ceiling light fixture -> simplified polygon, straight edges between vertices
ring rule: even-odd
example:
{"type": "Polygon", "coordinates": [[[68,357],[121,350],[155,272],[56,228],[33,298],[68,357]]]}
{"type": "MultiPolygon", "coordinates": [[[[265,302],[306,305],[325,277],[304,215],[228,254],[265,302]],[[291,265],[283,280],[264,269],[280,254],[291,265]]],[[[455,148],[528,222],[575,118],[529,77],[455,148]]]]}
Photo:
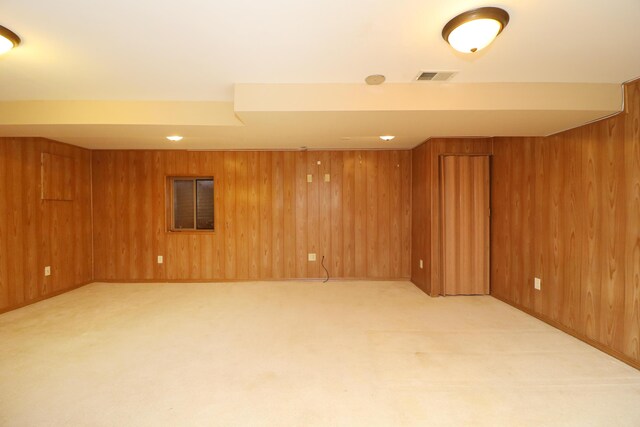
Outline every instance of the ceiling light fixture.
{"type": "Polygon", "coordinates": [[[8,29],[0,25],[0,55],[5,53],[9,51],[20,44],[20,38],[15,33],[8,29]]]}
{"type": "Polygon", "coordinates": [[[177,142],[183,139],[183,137],[178,135],[174,135],[173,136],[169,136],[165,137],[170,141],[175,142],[177,142]]]}
{"type": "Polygon", "coordinates": [[[392,135],[382,135],[384,136],[380,136],[379,138],[384,141],[390,141],[394,139],[396,137],[392,135]]]}
{"type": "Polygon", "coordinates": [[[457,16],[448,22],[443,29],[442,36],[455,50],[465,53],[473,53],[486,47],[499,35],[509,22],[509,15],[505,10],[494,7],[484,7],[465,12],[457,16]]]}

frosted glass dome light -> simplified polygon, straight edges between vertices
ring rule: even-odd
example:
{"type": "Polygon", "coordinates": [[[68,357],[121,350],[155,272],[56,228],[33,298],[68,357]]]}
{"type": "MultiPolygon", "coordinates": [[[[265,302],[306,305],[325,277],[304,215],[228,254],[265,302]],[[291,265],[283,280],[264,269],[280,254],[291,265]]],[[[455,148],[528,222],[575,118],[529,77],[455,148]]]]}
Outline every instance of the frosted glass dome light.
{"type": "Polygon", "coordinates": [[[447,23],[442,32],[443,37],[454,49],[463,53],[474,53],[488,46],[501,32],[506,26],[509,21],[509,16],[507,12],[502,9],[491,7],[487,7],[469,11],[457,16],[447,23]]]}
{"type": "Polygon", "coordinates": [[[20,44],[20,39],[15,33],[8,29],[0,25],[0,55],[5,53],[9,51],[20,44]]]}

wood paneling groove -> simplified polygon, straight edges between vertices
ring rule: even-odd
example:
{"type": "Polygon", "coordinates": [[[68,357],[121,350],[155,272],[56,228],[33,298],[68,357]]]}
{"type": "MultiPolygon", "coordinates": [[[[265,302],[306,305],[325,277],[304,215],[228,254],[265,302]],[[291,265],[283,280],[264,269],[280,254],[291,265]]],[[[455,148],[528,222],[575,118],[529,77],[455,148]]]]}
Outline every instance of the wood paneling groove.
{"type": "MultiPolygon", "coordinates": [[[[214,192],[220,191],[220,187],[224,189],[224,208],[225,216],[219,215],[216,220],[218,224],[224,224],[225,267],[224,270],[226,279],[230,279],[237,277],[236,262],[236,243],[235,232],[236,214],[235,207],[236,193],[235,189],[236,185],[235,176],[235,161],[236,153],[232,152],[226,152],[223,154],[224,160],[224,170],[222,182],[219,175],[214,177],[214,192]]],[[[165,195],[160,193],[159,197],[164,199],[165,195]]],[[[220,203],[217,207],[218,211],[220,210],[220,203]]],[[[162,155],[162,153],[157,153],[157,155],[162,155]]]]}
{"type": "Polygon", "coordinates": [[[319,252],[318,253],[318,271],[319,277],[324,277],[326,273],[322,267],[322,262],[334,275],[336,271],[331,268],[333,263],[332,236],[331,224],[333,219],[331,205],[331,174],[332,168],[330,152],[321,152],[318,156],[320,163],[318,166],[318,181],[319,193],[318,218],[319,222],[318,231],[319,252]],[[325,180],[328,174],[329,181],[325,180]]]}
{"type": "Polygon", "coordinates": [[[296,153],[292,152],[284,152],[283,180],[284,202],[283,225],[284,251],[284,270],[283,277],[296,277],[296,153]]]}
{"type": "Polygon", "coordinates": [[[295,247],[296,273],[294,277],[307,277],[307,254],[308,242],[306,225],[307,227],[308,194],[307,187],[307,152],[297,152],[295,155],[295,172],[296,176],[295,183],[296,198],[294,215],[296,227],[295,232],[296,245],[295,247]]]}
{"type": "Polygon", "coordinates": [[[308,152],[306,160],[306,174],[311,176],[311,182],[307,182],[306,186],[307,196],[307,222],[306,226],[307,242],[307,253],[311,253],[316,254],[316,261],[307,261],[307,277],[311,278],[315,278],[319,277],[319,265],[318,261],[320,260],[319,248],[319,184],[320,180],[318,163],[319,159],[319,152],[308,152]]]}
{"type": "Polygon", "coordinates": [[[342,234],[342,246],[343,244],[342,254],[343,276],[352,277],[356,274],[355,249],[356,245],[355,222],[356,205],[355,194],[355,176],[356,158],[355,153],[351,152],[343,153],[343,171],[341,179],[341,187],[336,191],[341,191],[342,213],[342,223],[343,227],[342,234]]]}
{"type": "Polygon", "coordinates": [[[271,239],[273,243],[272,264],[273,270],[271,276],[275,278],[280,278],[284,277],[284,196],[284,153],[280,152],[275,152],[272,156],[272,164],[271,168],[272,172],[272,217],[273,221],[271,230],[272,234],[271,239]]]}
{"type": "Polygon", "coordinates": [[[393,276],[399,276],[400,270],[402,266],[402,235],[401,226],[403,218],[403,213],[401,203],[403,186],[400,159],[400,152],[396,152],[390,153],[387,163],[389,170],[388,174],[391,178],[388,185],[389,211],[390,218],[389,225],[389,258],[388,275],[393,276]]]}
{"type": "Polygon", "coordinates": [[[354,241],[355,249],[355,277],[367,277],[367,249],[368,245],[367,240],[367,233],[368,229],[367,224],[367,157],[365,152],[355,152],[355,181],[354,186],[355,214],[354,218],[355,230],[355,237],[354,241]]]}
{"type": "MultiPolygon", "coordinates": [[[[246,191],[248,196],[247,202],[248,216],[246,227],[244,230],[244,238],[248,240],[249,244],[249,250],[247,254],[249,267],[249,278],[255,279],[260,277],[260,264],[261,260],[260,251],[260,229],[261,225],[260,220],[260,162],[259,153],[255,152],[247,152],[248,161],[247,162],[247,170],[248,178],[246,191]]],[[[243,255],[237,254],[241,257],[243,255]]]]}
{"type": "Polygon", "coordinates": [[[378,276],[378,269],[379,265],[377,257],[379,235],[378,230],[378,204],[379,190],[377,185],[378,181],[378,156],[375,151],[365,152],[366,172],[366,231],[366,254],[367,258],[366,276],[378,276]]]}
{"type": "Polygon", "coordinates": [[[401,217],[399,227],[401,252],[400,269],[401,274],[410,273],[412,269],[412,255],[411,251],[412,245],[411,233],[412,229],[412,155],[411,151],[400,151],[399,173],[401,182],[400,197],[400,203],[399,208],[401,213],[401,217]]]}
{"type": "Polygon", "coordinates": [[[327,265],[334,276],[339,277],[345,275],[345,255],[346,249],[344,245],[345,223],[345,217],[353,215],[350,206],[343,203],[343,191],[346,193],[345,185],[352,189],[352,184],[343,182],[345,166],[345,160],[343,154],[333,151],[330,155],[331,168],[325,172],[330,173],[330,216],[331,214],[330,229],[327,234],[331,239],[331,260],[327,265]]]}

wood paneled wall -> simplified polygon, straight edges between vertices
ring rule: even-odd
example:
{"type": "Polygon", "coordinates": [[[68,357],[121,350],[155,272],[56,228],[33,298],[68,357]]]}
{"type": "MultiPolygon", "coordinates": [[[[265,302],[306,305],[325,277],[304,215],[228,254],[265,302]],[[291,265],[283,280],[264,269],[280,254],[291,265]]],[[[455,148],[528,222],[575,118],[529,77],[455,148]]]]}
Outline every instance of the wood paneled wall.
{"type": "Polygon", "coordinates": [[[431,293],[430,261],[431,255],[431,192],[432,188],[430,180],[432,167],[430,145],[426,142],[412,150],[412,222],[411,281],[427,294],[431,293]],[[420,260],[424,262],[420,267],[420,260]]]}
{"type": "Polygon", "coordinates": [[[492,174],[492,294],[511,303],[627,361],[640,368],[640,80],[626,86],[626,112],[615,117],[546,138],[498,138],[494,140],[492,174]],[[533,290],[534,277],[541,278],[541,291],[533,290]]]}
{"type": "Polygon", "coordinates": [[[412,255],[411,278],[413,283],[432,296],[440,295],[442,288],[441,268],[440,215],[441,209],[440,202],[439,157],[444,154],[491,154],[492,138],[435,138],[429,140],[412,150],[413,184],[412,182],[414,220],[412,224],[412,255]],[[422,258],[424,267],[420,269],[419,262],[422,258]]]}
{"type": "Polygon", "coordinates": [[[323,255],[331,276],[343,278],[406,278],[410,276],[411,237],[411,151],[230,152],[140,151],[93,151],[93,168],[95,280],[232,280],[325,277],[320,261],[323,255]],[[215,185],[215,233],[167,233],[165,219],[165,176],[198,175],[214,176],[215,185]],[[307,261],[307,253],[317,253],[317,261],[307,261]],[[164,255],[164,264],[156,264],[157,255],[164,255]],[[313,175],[313,182],[307,183],[307,174],[313,175]],[[324,174],[330,174],[330,181],[325,183],[324,174]]]}
{"type": "MultiPolygon", "coordinates": [[[[39,138],[0,138],[0,312],[10,310],[88,283],[92,280],[91,169],[91,151],[39,138]],[[48,184],[42,176],[42,153],[49,153],[69,160],[65,161],[66,168],[62,175],[71,177],[64,186],[65,197],[73,200],[42,200],[42,184],[48,184]],[[51,276],[44,277],[44,266],[51,266],[51,276]]],[[[50,176],[56,175],[56,170],[48,170],[50,176]]]]}

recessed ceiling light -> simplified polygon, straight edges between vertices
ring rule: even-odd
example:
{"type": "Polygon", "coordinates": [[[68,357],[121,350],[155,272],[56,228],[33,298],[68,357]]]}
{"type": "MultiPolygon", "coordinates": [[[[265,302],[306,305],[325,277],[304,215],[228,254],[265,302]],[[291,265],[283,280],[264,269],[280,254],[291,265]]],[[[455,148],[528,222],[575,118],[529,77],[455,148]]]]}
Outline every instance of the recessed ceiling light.
{"type": "Polygon", "coordinates": [[[489,45],[501,32],[505,28],[509,21],[509,15],[505,10],[494,7],[484,7],[465,12],[457,16],[448,22],[443,29],[442,36],[452,47],[458,51],[465,53],[473,53],[482,49],[489,45]]]}
{"type": "Polygon", "coordinates": [[[384,136],[380,136],[379,138],[384,141],[390,141],[394,139],[396,137],[392,135],[382,135],[384,136]]]}
{"type": "Polygon", "coordinates": [[[0,54],[4,54],[20,44],[20,38],[15,33],[8,29],[0,25],[0,54]]]}
{"type": "Polygon", "coordinates": [[[167,136],[166,138],[171,141],[176,142],[177,142],[183,139],[183,137],[178,135],[174,135],[172,136],[167,136]]]}
{"type": "Polygon", "coordinates": [[[365,78],[365,80],[366,84],[371,85],[379,85],[385,82],[386,79],[384,75],[380,75],[378,74],[376,75],[371,75],[365,78]]]}

